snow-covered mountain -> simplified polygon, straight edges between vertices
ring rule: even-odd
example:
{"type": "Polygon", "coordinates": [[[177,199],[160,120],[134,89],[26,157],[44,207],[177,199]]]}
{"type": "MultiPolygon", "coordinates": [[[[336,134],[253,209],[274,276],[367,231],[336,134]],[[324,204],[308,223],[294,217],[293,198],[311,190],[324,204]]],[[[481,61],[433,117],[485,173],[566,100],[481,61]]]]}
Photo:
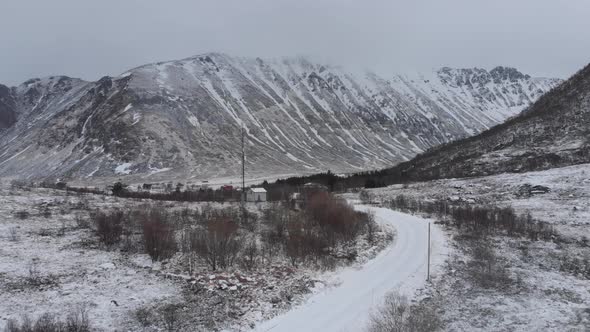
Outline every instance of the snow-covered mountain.
{"type": "Polygon", "coordinates": [[[30,80],[17,87],[0,87],[0,176],[84,178],[122,176],[141,176],[207,179],[234,176],[240,172],[240,127],[244,127],[246,134],[247,172],[251,175],[293,174],[323,171],[346,172],[386,167],[408,159],[433,146],[478,133],[513,116],[560,83],[559,79],[533,78],[512,68],[498,67],[491,70],[443,68],[428,74],[380,76],[371,72],[350,72],[340,67],[318,64],[301,57],[270,60],[233,57],[223,54],[211,53],[181,60],[146,65],[130,70],[118,77],[105,77],[94,83],[66,77],[53,77],[30,80]]]}
{"type": "MultiPolygon", "coordinates": [[[[590,65],[587,66],[557,87],[546,94],[517,116],[477,135],[433,148],[409,161],[365,177],[375,176],[381,183],[388,184],[412,180],[417,181],[442,178],[457,178],[495,174],[509,172],[526,172],[586,163],[590,163],[590,65]]],[[[366,179],[359,177],[356,182],[361,183],[366,179]]]]}

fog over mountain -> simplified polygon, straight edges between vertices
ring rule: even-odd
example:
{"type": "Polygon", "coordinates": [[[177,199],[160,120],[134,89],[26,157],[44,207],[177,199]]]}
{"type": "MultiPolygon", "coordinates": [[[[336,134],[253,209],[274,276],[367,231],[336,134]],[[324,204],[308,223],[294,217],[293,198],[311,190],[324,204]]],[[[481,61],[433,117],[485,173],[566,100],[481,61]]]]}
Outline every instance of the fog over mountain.
{"type": "Polygon", "coordinates": [[[417,1],[381,0],[359,1],[314,0],[254,1],[245,2],[227,1],[127,1],[107,0],[84,4],[76,0],[43,1],[37,0],[5,1],[0,12],[0,29],[4,31],[0,56],[0,83],[17,85],[32,77],[63,75],[94,81],[105,75],[116,76],[128,69],[147,63],[183,58],[189,55],[217,51],[239,56],[258,57],[274,57],[300,55],[317,58],[316,62],[339,64],[349,68],[370,69],[383,76],[399,73],[425,72],[447,66],[457,68],[481,67],[490,70],[499,64],[515,67],[533,76],[566,78],[589,61],[590,47],[584,32],[590,31],[590,8],[586,0],[553,1],[547,0],[495,1],[435,0],[417,1]]]}
{"type": "Polygon", "coordinates": [[[442,68],[434,72],[420,74],[380,76],[372,72],[348,71],[342,67],[314,62],[302,57],[271,59],[236,57],[220,53],[209,53],[181,60],[148,64],[128,71],[117,77],[105,77],[94,83],[62,76],[33,79],[13,88],[0,87],[0,175],[38,178],[43,177],[87,178],[128,176],[205,179],[236,176],[240,171],[240,127],[245,128],[248,176],[312,173],[325,171],[349,172],[386,167],[408,159],[433,146],[478,133],[515,115],[559,83],[558,79],[531,77],[513,68],[497,67],[491,70],[442,68]]]}

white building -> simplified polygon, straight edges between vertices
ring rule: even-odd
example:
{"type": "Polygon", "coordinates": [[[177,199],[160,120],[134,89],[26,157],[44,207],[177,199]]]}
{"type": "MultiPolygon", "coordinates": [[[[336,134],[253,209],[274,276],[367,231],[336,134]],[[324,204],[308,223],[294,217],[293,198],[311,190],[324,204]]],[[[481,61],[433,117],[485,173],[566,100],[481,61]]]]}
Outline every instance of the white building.
{"type": "Polygon", "coordinates": [[[265,202],[267,199],[267,191],[263,188],[249,188],[246,195],[246,200],[249,202],[265,202]]]}

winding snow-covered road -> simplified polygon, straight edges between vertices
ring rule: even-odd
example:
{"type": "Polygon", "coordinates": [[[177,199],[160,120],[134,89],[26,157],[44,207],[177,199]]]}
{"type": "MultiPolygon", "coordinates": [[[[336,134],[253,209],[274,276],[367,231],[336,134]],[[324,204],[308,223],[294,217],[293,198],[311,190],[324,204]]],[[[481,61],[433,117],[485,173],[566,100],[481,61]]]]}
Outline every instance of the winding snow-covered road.
{"type": "MultiPolygon", "coordinates": [[[[427,272],[427,248],[428,220],[382,208],[363,206],[357,206],[357,210],[367,210],[374,211],[377,222],[386,227],[394,226],[396,234],[394,242],[375,257],[360,267],[344,269],[339,275],[341,282],[337,287],[329,288],[313,295],[303,304],[283,314],[261,323],[254,330],[259,332],[266,331],[276,332],[281,331],[320,331],[324,332],[361,331],[366,327],[371,311],[379,305],[387,293],[397,289],[400,293],[411,295],[413,291],[424,285],[427,272]]],[[[432,222],[431,229],[431,248],[432,252],[431,271],[443,262],[447,254],[444,235],[439,227],[432,222]]]]}

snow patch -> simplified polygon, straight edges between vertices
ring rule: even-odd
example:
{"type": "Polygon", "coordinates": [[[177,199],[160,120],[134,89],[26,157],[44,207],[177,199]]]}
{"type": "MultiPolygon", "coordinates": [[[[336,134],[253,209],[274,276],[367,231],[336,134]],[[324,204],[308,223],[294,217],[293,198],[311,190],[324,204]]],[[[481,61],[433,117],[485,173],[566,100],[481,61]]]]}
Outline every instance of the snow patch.
{"type": "Polygon", "coordinates": [[[127,175],[131,173],[131,171],[129,168],[133,165],[130,163],[125,163],[118,165],[114,170],[116,174],[123,174],[127,175]]]}

